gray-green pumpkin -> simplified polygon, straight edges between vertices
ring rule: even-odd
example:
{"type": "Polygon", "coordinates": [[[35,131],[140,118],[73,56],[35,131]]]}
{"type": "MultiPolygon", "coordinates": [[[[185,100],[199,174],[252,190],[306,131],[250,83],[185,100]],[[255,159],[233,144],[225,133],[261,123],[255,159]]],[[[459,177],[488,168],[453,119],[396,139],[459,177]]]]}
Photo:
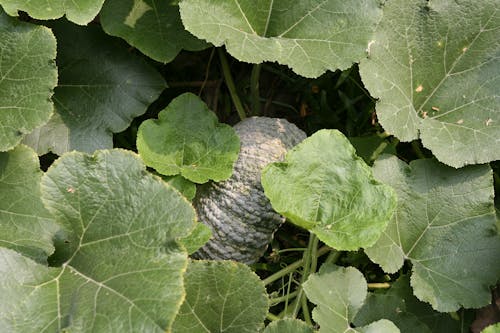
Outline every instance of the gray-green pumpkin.
{"type": "Polygon", "coordinates": [[[264,253],[276,230],[285,219],[274,211],[264,193],[260,180],[261,171],[269,163],[283,160],[287,151],[305,139],[305,133],[294,125],[283,119],[260,117],[252,117],[244,120],[233,126],[240,138],[241,148],[232,176],[226,181],[209,183],[200,188],[193,203],[197,212],[199,221],[209,226],[212,230],[213,235],[210,241],[193,255],[196,259],[230,259],[249,264],[257,261],[264,253]]]}

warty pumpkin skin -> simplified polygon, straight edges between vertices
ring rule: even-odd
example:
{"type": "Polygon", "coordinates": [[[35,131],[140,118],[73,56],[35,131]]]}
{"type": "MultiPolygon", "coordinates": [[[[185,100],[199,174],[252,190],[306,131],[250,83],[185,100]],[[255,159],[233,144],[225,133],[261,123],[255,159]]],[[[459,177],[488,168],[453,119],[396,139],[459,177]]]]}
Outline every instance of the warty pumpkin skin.
{"type": "Polygon", "coordinates": [[[284,218],[274,211],[264,193],[260,180],[261,171],[269,163],[283,160],[286,152],[306,138],[305,133],[294,125],[284,119],[261,117],[250,117],[233,126],[240,138],[241,147],[238,159],[235,164],[232,176],[226,181],[208,183],[198,189],[198,193],[193,202],[197,212],[199,221],[209,226],[212,230],[213,235],[210,241],[192,256],[201,259],[228,259],[250,264],[255,262],[263,255],[277,228],[284,222],[284,218]]]}

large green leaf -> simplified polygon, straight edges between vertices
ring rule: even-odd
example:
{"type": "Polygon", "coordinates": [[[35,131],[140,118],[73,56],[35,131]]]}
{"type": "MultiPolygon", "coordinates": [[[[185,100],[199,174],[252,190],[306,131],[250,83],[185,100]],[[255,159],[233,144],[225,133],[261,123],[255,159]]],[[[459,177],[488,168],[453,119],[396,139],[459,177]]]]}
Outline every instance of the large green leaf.
{"type": "Polygon", "coordinates": [[[390,320],[399,327],[402,332],[409,333],[430,333],[461,332],[461,321],[453,319],[451,315],[447,313],[441,313],[434,311],[428,303],[424,303],[420,301],[413,295],[409,277],[410,276],[404,275],[391,285],[390,289],[386,292],[372,293],[368,296],[365,303],[356,316],[354,320],[354,325],[364,325],[378,319],[383,318],[390,320]]]}
{"type": "Polygon", "coordinates": [[[207,47],[208,44],[196,38],[184,29],[180,18],[178,5],[175,1],[153,0],[110,0],[106,1],[100,14],[100,21],[104,29],[108,34],[124,38],[128,43],[136,47],[151,58],[164,63],[171,62],[181,49],[196,51],[207,47]]]}
{"type": "Polygon", "coordinates": [[[0,250],[0,293],[2,297],[0,304],[0,332],[52,332],[66,330],[73,332],[163,332],[170,327],[184,297],[183,274],[187,264],[187,255],[182,246],[178,245],[176,239],[187,235],[194,226],[195,212],[191,205],[173,189],[158,178],[149,174],[136,154],[120,150],[97,151],[93,156],[75,152],[66,154],[54,163],[42,178],[42,196],[45,204],[62,228],[56,239],[56,252],[50,259],[51,264],[61,267],[45,267],[6,249],[0,250]]]}
{"type": "Polygon", "coordinates": [[[266,0],[239,0],[235,1],[215,0],[182,0],[180,4],[181,18],[186,28],[197,37],[205,39],[217,46],[225,44],[229,53],[239,60],[255,63],[266,61],[275,61],[290,66],[296,73],[308,77],[317,77],[327,70],[346,69],[366,55],[365,51],[374,29],[381,16],[381,9],[378,0],[316,0],[302,1],[284,0],[280,1],[266,0]]]}
{"type": "Polygon", "coordinates": [[[55,19],[66,15],[67,19],[81,25],[85,25],[92,21],[99,12],[103,4],[104,0],[44,0],[0,0],[0,4],[9,15],[14,16],[18,15],[18,11],[23,11],[28,13],[30,17],[43,20],[55,19]]]}
{"type": "Polygon", "coordinates": [[[196,184],[190,181],[179,175],[171,176],[166,176],[160,175],[161,178],[166,182],[176,189],[189,200],[192,201],[196,194],[196,184]]]}
{"type": "Polygon", "coordinates": [[[164,110],[159,113],[158,120],[145,120],[139,128],[137,139],[137,147],[140,154],[146,164],[164,175],[173,175],[180,174],[184,177],[196,183],[204,183],[209,180],[220,181],[228,178],[232,175],[233,165],[238,158],[239,146],[239,139],[235,131],[228,125],[219,123],[216,116],[199,97],[190,93],[186,93],[174,99],[164,110]]]}
{"type": "Polygon", "coordinates": [[[54,62],[56,55],[56,41],[50,30],[45,27],[29,24],[7,16],[0,7],[0,151],[5,151],[11,149],[21,141],[23,137],[37,127],[42,125],[48,121],[53,111],[53,103],[49,100],[57,83],[57,70],[54,62]]]}
{"type": "Polygon", "coordinates": [[[59,67],[59,84],[55,91],[54,99],[57,114],[48,124],[29,136],[25,142],[36,149],[40,155],[50,150],[60,155],[65,152],[73,150],[92,152],[97,149],[113,148],[112,133],[120,132],[127,128],[133,118],[144,113],[149,105],[157,98],[165,86],[164,80],[154,69],[135,56],[129,53],[120,40],[107,36],[97,26],[81,27],[65,22],[57,22],[53,28],[58,41],[58,50],[57,63],[59,67]]]}
{"type": "Polygon", "coordinates": [[[58,229],[51,215],[45,208],[41,200],[40,181],[42,173],[39,167],[38,156],[28,147],[20,145],[11,151],[0,153],[0,246],[13,249],[40,262],[46,262],[47,256],[51,254],[54,250],[52,238],[58,229]]]}
{"type": "Polygon", "coordinates": [[[270,164],[264,169],[261,180],[266,194],[275,210],[290,219],[293,223],[311,230],[326,244],[340,250],[352,250],[373,245],[386,227],[396,206],[396,198],[391,188],[378,182],[374,179],[370,168],[355,153],[354,149],[345,136],[336,130],[321,130],[305,140],[288,153],[284,162],[270,164]]]}
{"type": "Polygon", "coordinates": [[[301,320],[289,318],[285,318],[280,320],[271,322],[265,329],[263,332],[264,333],[314,333],[313,328],[301,320]]]}
{"type": "Polygon", "coordinates": [[[448,312],[457,310],[460,306],[476,308],[488,304],[490,300],[489,285],[495,283],[500,273],[498,262],[500,255],[500,240],[495,229],[496,218],[493,202],[493,191],[492,172],[488,165],[472,166],[456,170],[433,160],[415,160],[408,165],[394,157],[389,157],[375,162],[374,173],[378,179],[394,187],[398,195],[398,207],[387,229],[376,244],[371,248],[366,249],[366,253],[387,272],[392,273],[397,271],[407,258],[413,264],[411,282],[416,296],[421,300],[430,303],[435,310],[448,312]]]}
{"type": "Polygon", "coordinates": [[[491,325],[485,328],[481,333],[499,333],[500,331],[500,323],[496,323],[496,324],[491,325]]]}
{"type": "Polygon", "coordinates": [[[264,320],[268,310],[268,300],[265,286],[256,274],[252,272],[248,266],[232,261],[191,261],[185,275],[186,291],[187,295],[175,320],[172,331],[181,333],[204,332],[251,333],[258,332],[263,326],[264,320]]]}
{"type": "Polygon", "coordinates": [[[320,333],[330,332],[335,333],[354,332],[383,332],[388,333],[399,332],[399,330],[393,323],[388,320],[383,319],[372,323],[370,325],[353,329],[350,325],[359,309],[361,308],[367,295],[367,284],[361,272],[352,267],[345,268],[329,264],[325,264],[320,269],[319,273],[310,276],[303,286],[308,299],[317,306],[313,311],[313,318],[320,326],[320,333]]]}
{"type": "Polygon", "coordinates": [[[210,228],[206,225],[202,223],[197,223],[196,226],[191,233],[187,236],[178,240],[185,247],[187,251],[190,255],[194,253],[209,241],[212,236],[212,232],[210,228]]]}
{"type": "Polygon", "coordinates": [[[500,45],[498,35],[500,27],[499,0],[461,1],[394,0],[388,1],[384,9],[384,17],[369,47],[369,59],[361,62],[360,71],[364,82],[373,96],[379,98],[377,109],[378,118],[385,129],[397,136],[401,141],[409,141],[420,137],[426,147],[430,149],[440,161],[455,167],[500,159],[500,113],[498,107],[500,103],[500,45]]]}

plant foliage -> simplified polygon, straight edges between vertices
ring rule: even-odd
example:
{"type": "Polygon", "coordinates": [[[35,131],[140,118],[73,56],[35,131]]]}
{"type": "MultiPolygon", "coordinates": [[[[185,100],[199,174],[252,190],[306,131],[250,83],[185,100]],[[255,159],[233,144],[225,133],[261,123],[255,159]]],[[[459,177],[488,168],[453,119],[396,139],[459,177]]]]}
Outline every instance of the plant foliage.
{"type": "MultiPolygon", "coordinates": [[[[486,318],[500,278],[499,198],[500,182],[500,80],[500,0],[350,0],[178,0],[169,1],[147,0],[0,0],[0,332],[291,332],[433,332],[498,332],[494,316],[486,318]],[[239,135],[231,126],[250,116],[284,118],[309,136],[286,154],[278,141],[262,142],[263,126],[245,135],[246,145],[265,144],[270,150],[241,149],[239,135]],[[224,242],[228,234],[245,248],[245,240],[259,240],[272,238],[266,252],[252,265],[237,262],[189,259],[213,237],[219,239],[221,252],[230,248],[224,242]],[[216,222],[214,228],[198,222],[197,209],[205,185],[223,192],[222,199],[204,213],[216,222]],[[254,169],[274,154],[284,157],[245,180],[233,163],[246,154],[254,154],[247,169],[254,169]],[[272,235],[259,223],[270,219],[287,221],[272,235]],[[262,219],[248,210],[250,204],[267,209],[262,219]],[[236,178],[233,187],[221,187],[220,180],[236,178]],[[239,233],[250,220],[254,231],[239,233]]],[[[271,131],[289,135],[281,119],[271,131]]]]}

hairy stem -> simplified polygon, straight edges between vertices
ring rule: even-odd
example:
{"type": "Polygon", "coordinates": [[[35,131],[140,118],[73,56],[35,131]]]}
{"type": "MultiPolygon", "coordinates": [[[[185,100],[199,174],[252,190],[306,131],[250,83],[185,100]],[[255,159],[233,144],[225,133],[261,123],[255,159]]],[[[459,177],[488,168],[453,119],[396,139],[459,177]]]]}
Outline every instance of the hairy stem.
{"type": "MultiPolygon", "coordinates": [[[[307,250],[304,253],[303,257],[304,263],[303,267],[303,271],[299,288],[299,293],[297,297],[293,313],[292,318],[296,318],[298,314],[300,307],[304,308],[303,301],[305,297],[303,290],[303,285],[307,280],[311,272],[311,268],[312,256],[314,247],[318,245],[318,240],[315,234],[311,233],[310,234],[307,250]]],[[[306,317],[305,313],[303,317],[306,317]]],[[[306,306],[307,309],[307,303],[306,306]]]]}
{"type": "Polygon", "coordinates": [[[287,294],[283,296],[270,298],[270,302],[271,306],[290,300],[296,297],[298,293],[298,291],[294,291],[294,292],[287,293],[287,294]]]}
{"type": "Polygon", "coordinates": [[[225,81],[236,109],[241,120],[246,119],[246,114],[240,99],[237,93],[236,87],[233,80],[228,63],[227,58],[224,52],[221,48],[218,48],[218,52],[225,81]]]}
{"type": "MultiPolygon", "coordinates": [[[[286,275],[294,271],[303,265],[304,259],[304,258],[301,259],[289,265],[277,272],[264,279],[263,281],[265,285],[268,285],[286,275]]],[[[331,248],[327,246],[323,246],[318,250],[316,255],[318,258],[332,250],[331,248]]]]}

